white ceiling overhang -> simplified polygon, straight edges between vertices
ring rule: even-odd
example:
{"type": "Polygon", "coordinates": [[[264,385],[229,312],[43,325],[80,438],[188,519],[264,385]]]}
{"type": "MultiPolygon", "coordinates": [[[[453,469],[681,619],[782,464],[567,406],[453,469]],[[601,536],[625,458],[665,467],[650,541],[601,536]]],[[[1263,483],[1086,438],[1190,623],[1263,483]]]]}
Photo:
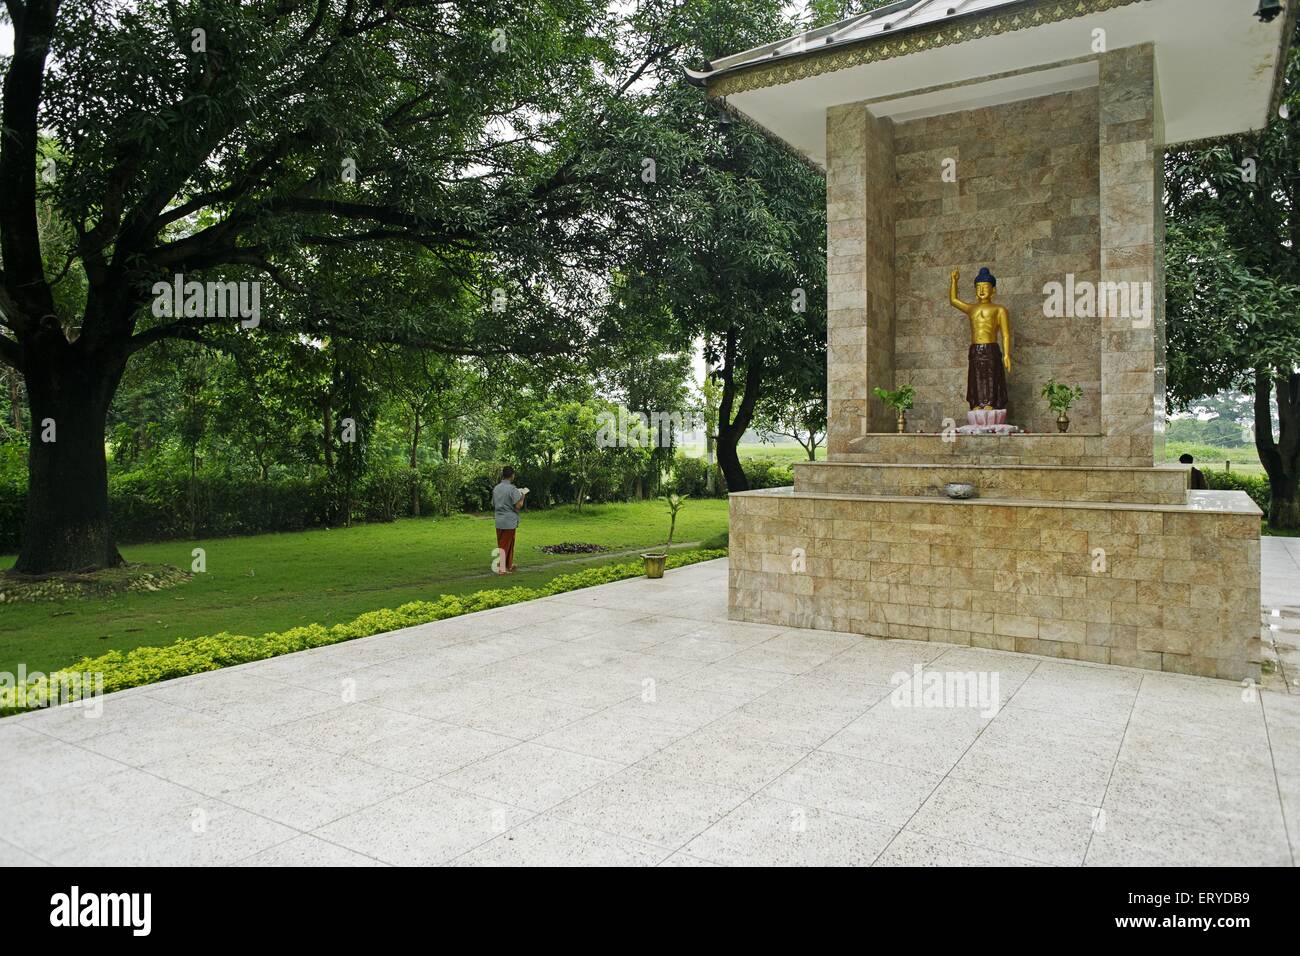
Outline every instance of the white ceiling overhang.
{"type": "Polygon", "coordinates": [[[891,116],[899,121],[1040,96],[1097,84],[1096,40],[1103,35],[1106,50],[1153,43],[1167,145],[1262,129],[1271,114],[1276,79],[1296,12],[1263,24],[1254,15],[1259,0],[1105,0],[1095,9],[1088,0],[1064,0],[1051,5],[1080,15],[820,72],[814,59],[856,44],[898,42],[909,28],[937,30],[948,13],[962,24],[984,23],[1001,10],[1035,10],[1035,4],[1013,0],[941,0],[939,5],[921,0],[892,14],[846,21],[812,34],[716,61],[710,72],[693,75],[724,96],[727,103],[822,166],[825,162],[825,112],[828,107],[859,102],[869,103],[874,114],[891,116]],[[735,80],[793,56],[804,66],[795,80],[781,74],[767,87],[757,73],[738,85],[735,80]],[[758,87],[727,92],[728,88],[748,85],[758,87]]]}

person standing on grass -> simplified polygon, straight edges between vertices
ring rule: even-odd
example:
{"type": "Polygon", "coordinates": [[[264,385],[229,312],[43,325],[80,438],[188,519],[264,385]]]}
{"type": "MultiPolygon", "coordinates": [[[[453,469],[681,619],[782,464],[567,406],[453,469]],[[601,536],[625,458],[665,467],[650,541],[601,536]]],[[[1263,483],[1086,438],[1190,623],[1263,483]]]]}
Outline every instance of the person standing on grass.
{"type": "Polygon", "coordinates": [[[516,530],[519,524],[519,512],[523,506],[528,489],[517,489],[513,483],[514,471],[508,466],[502,469],[501,480],[492,490],[492,503],[494,511],[497,542],[501,560],[499,574],[515,573],[514,552],[516,530]]]}

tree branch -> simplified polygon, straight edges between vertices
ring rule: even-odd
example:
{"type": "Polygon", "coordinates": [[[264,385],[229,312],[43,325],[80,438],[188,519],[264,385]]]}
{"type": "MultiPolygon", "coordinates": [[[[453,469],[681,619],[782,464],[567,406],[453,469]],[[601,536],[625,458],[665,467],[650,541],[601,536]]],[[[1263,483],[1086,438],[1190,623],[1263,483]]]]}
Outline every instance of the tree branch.
{"type": "Polygon", "coordinates": [[[36,207],[36,159],[39,133],[38,119],[45,69],[59,0],[44,0],[23,5],[16,0],[6,0],[14,28],[14,50],[3,84],[3,109],[0,113],[0,184],[0,255],[5,265],[6,290],[17,307],[7,320],[19,331],[33,329],[40,316],[54,313],[53,296],[44,275],[36,207]]]}
{"type": "Polygon", "coordinates": [[[0,335],[0,362],[21,373],[23,372],[22,353],[21,348],[16,341],[4,335],[0,335]]]}

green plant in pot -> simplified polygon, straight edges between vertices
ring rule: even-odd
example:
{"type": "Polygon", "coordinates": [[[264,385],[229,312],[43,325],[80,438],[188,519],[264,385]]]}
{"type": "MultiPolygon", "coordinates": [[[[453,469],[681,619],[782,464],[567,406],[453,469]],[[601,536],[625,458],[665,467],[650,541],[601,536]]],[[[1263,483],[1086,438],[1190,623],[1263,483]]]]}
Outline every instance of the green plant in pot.
{"type": "Polygon", "coordinates": [[[659,498],[667,503],[670,515],[670,525],[667,540],[663,549],[641,554],[644,561],[647,578],[656,579],[663,577],[665,562],[672,543],[678,513],[689,496],[672,494],[659,498]]]}
{"type": "Polygon", "coordinates": [[[914,406],[915,389],[912,385],[908,384],[892,391],[879,387],[875,387],[874,391],[877,397],[886,405],[894,410],[897,415],[897,432],[901,434],[906,430],[906,412],[914,406]]]}
{"type": "Polygon", "coordinates": [[[1071,386],[1056,382],[1053,378],[1049,380],[1042,388],[1042,396],[1048,400],[1049,408],[1059,413],[1056,421],[1059,432],[1063,433],[1067,431],[1070,423],[1068,411],[1072,404],[1080,398],[1083,390],[1078,386],[1071,386]]]}

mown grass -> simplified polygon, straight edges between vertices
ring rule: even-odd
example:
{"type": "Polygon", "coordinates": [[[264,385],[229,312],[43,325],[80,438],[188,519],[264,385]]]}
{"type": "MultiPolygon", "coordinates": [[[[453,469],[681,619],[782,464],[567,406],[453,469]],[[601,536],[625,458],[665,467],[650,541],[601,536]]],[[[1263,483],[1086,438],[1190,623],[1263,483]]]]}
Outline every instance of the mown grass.
{"type": "MultiPolygon", "coordinates": [[[[121,551],[128,561],[190,568],[193,548],[205,549],[207,570],[188,583],[155,593],[125,594],[108,599],[0,604],[0,671],[14,672],[21,661],[30,670],[48,670],[115,649],[123,650],[225,631],[255,635],[310,623],[333,625],[373,610],[508,584],[536,588],[559,574],[628,560],[627,555],[547,555],[535,550],[540,545],[579,541],[602,544],[614,552],[641,549],[663,541],[669,524],[665,504],[656,501],[525,512],[515,553],[519,572],[504,579],[489,575],[495,536],[492,517],[461,515],[441,519],[421,518],[342,529],[126,546],[121,551]]],[[[715,547],[727,529],[727,501],[691,499],[679,514],[675,542],[709,541],[715,547]]],[[[12,565],[13,557],[0,558],[0,570],[12,565]]]]}

